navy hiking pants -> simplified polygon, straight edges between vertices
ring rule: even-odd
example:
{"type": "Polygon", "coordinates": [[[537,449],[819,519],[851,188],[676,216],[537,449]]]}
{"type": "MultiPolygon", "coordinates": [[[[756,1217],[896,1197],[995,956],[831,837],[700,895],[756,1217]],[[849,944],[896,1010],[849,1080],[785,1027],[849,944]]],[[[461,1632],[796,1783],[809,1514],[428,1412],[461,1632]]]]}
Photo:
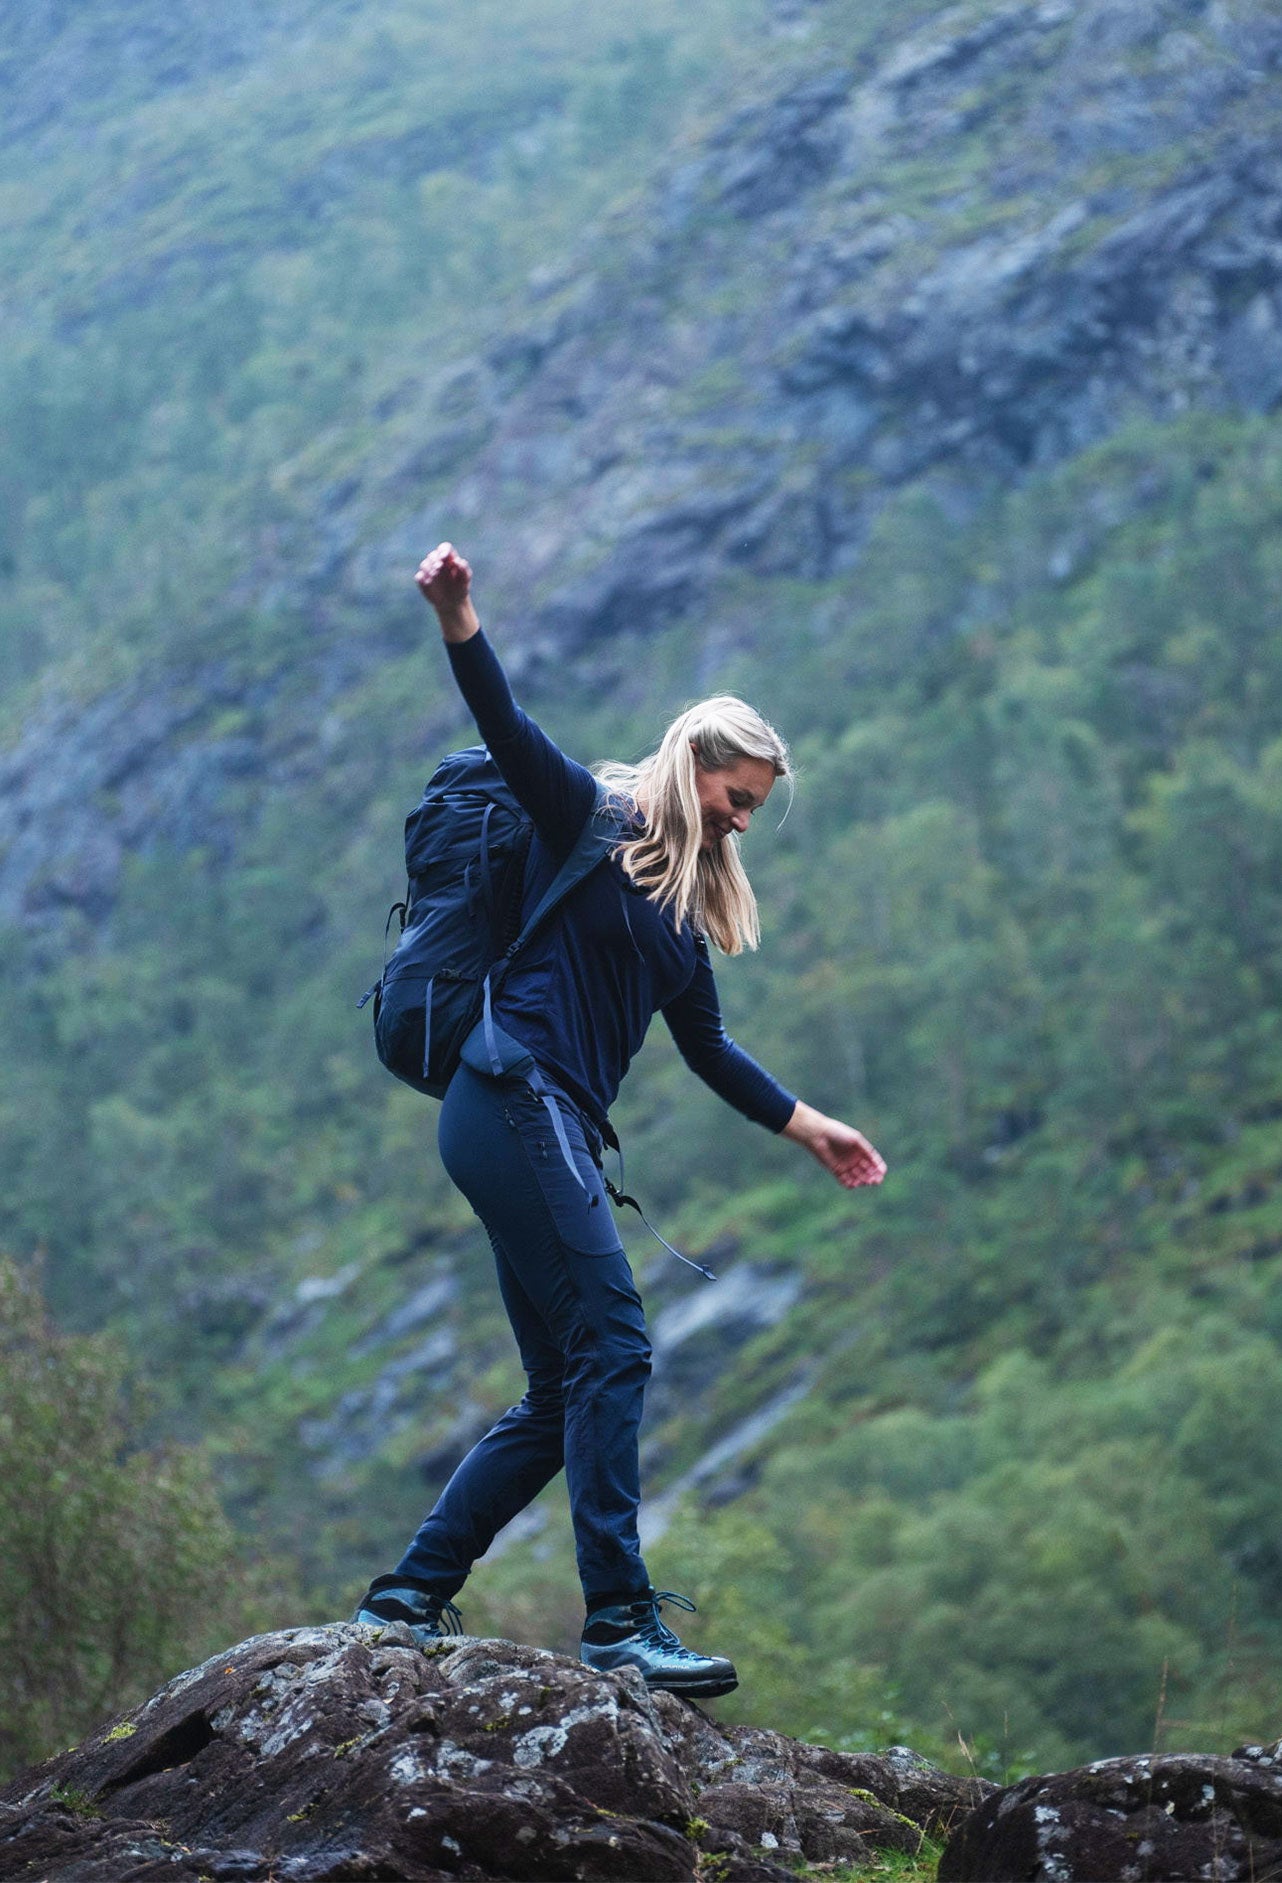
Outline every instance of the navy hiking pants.
{"type": "Polygon", "coordinates": [[[484,1224],[494,1251],[499,1285],[528,1379],[528,1390],[463,1459],[396,1569],[424,1580],[445,1597],[453,1596],[500,1530],[565,1467],[580,1575],[589,1608],[604,1594],[617,1601],[644,1592],[649,1582],[636,1534],[639,1497],[638,1433],[650,1360],[643,1310],[581,1118],[568,1101],[559,1103],[565,1134],[582,1186],[575,1181],[545,1106],[519,1075],[492,1080],[461,1064],[450,1083],[440,1114],[439,1143],[444,1167],[484,1224]]]}

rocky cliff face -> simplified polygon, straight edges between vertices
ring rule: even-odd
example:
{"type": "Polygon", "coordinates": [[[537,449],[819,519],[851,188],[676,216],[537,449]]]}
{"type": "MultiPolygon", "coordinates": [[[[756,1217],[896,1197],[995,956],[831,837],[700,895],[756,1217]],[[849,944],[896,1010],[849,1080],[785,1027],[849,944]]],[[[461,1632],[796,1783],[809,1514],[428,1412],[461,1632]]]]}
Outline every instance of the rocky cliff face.
{"type": "Polygon", "coordinates": [[[1097,441],[1138,411],[1167,417],[1195,402],[1265,411],[1282,398],[1282,157],[1274,109],[1282,30],[1263,10],[1167,0],[1023,3],[938,10],[913,32],[888,34],[874,61],[852,70],[824,61],[717,127],[604,235],[581,269],[546,284],[527,324],[439,392],[434,434],[392,481],[409,499],[426,472],[446,479],[439,501],[352,558],[349,578],[373,596],[416,544],[447,524],[482,544],[510,606],[554,649],[711,606],[736,572],[822,576],[851,567],[886,493],[919,479],[963,507],[977,487],[1017,479],[1097,441]],[[468,433],[445,421],[467,412],[468,433]]]}
{"type": "Polygon", "coordinates": [[[679,616],[695,617],[709,675],[727,644],[752,634],[739,587],[744,577],[831,577],[856,566],[871,524],[890,494],[916,484],[953,511],[1096,442],[1137,412],[1166,417],[1196,405],[1266,413],[1282,399],[1282,150],[1275,107],[1282,29],[1273,9],[1250,0],[1018,0],[918,10],[907,29],[889,28],[873,56],[846,65],[820,5],[781,10],[772,84],[661,165],[653,184],[588,239],[575,262],[533,283],[528,308],[487,351],[401,389],[396,411],[418,442],[390,463],[375,445],[363,474],[318,495],[307,535],[255,569],[252,584],[268,608],[286,596],[311,622],[301,685],[203,672],[149,677],[88,707],[50,701],[0,768],[0,918],[45,921],[62,906],[108,915],[123,853],[158,842],[230,852],[247,815],[327,760],[334,705],[389,645],[379,624],[401,617],[409,574],[426,544],[447,533],[465,540],[483,570],[491,614],[520,622],[523,661],[557,658],[679,616]],[[341,623],[367,623],[359,657],[341,623]],[[234,737],[222,729],[230,710],[247,722],[234,737]]]}

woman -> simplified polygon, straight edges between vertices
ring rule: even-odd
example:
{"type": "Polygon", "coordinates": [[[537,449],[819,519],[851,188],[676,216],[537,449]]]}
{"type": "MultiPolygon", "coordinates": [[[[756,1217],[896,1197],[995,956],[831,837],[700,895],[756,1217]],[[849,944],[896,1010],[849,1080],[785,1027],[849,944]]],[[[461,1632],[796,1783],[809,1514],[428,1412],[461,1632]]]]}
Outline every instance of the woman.
{"type": "MultiPolygon", "coordinates": [[[[706,1698],[736,1685],[732,1663],[685,1648],[664,1622],[638,1546],[638,1431],[650,1358],[642,1307],[606,1201],[598,1159],[610,1104],[656,1010],[661,1010],[687,1063],[743,1114],[805,1147],[846,1187],[881,1182],[886,1165],[861,1133],[793,1098],[724,1034],[707,940],[732,954],[757,943],[757,910],[737,842],[779,778],[790,774],[780,737],[744,703],[724,696],[687,711],[671,726],[658,753],[638,767],[603,766],[599,776],[625,810],[618,847],[579,884],[503,981],[484,1052],[467,1050],[443,1100],[438,1136],[444,1166],[486,1227],[529,1386],[521,1403],[507,1412],[461,1463],[394,1571],[372,1582],[354,1619],[405,1622],[425,1644],[459,1616],[451,1600],[494,1537],[564,1466],[587,1613],[580,1656],[594,1667],[637,1666],[650,1686],[706,1698]]],[[[565,756],[517,706],[472,605],[470,566],[445,543],[420,564],[416,584],[437,614],[456,680],[499,769],[535,824],[524,884],[528,915],[581,831],[600,792],[595,776],[565,756]]]]}

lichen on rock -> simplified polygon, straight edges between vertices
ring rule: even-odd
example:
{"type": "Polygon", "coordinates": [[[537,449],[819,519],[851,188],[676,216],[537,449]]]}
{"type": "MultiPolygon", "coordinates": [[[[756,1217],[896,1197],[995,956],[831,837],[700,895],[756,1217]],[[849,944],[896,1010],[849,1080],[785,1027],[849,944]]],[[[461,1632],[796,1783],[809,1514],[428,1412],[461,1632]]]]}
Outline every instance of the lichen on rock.
{"type": "Polygon", "coordinates": [[[337,1624],[257,1636],[179,1676],[128,1716],[128,1734],[116,1723],[0,1790],[0,1876],[74,1877],[77,1883],[226,1880],[334,1883],[362,1877],[433,1883],[446,1877],[691,1882],[713,1857],[730,1883],[780,1883],[792,1874],[777,1861],[865,1861],[877,1847],[911,1850],[976,1804],[989,1787],[948,1776],[899,1751],[884,1758],[840,1754],[755,1728],[721,1727],[691,1703],[650,1691],[632,1669],[604,1675],[564,1656],[512,1642],[459,1637],[425,1654],[405,1628],[337,1624]]]}

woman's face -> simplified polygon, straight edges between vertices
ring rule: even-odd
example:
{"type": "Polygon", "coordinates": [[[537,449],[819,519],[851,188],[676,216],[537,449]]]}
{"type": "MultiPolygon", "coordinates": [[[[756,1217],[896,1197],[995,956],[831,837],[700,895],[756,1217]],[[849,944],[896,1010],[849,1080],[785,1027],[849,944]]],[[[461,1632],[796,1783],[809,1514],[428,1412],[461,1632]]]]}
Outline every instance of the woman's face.
{"type": "Polygon", "coordinates": [[[703,851],[713,850],[732,830],[741,834],[747,829],[752,813],[766,801],[775,782],[774,767],[768,760],[741,756],[726,767],[709,769],[696,762],[695,780],[703,821],[703,832],[700,847],[703,851]]]}

